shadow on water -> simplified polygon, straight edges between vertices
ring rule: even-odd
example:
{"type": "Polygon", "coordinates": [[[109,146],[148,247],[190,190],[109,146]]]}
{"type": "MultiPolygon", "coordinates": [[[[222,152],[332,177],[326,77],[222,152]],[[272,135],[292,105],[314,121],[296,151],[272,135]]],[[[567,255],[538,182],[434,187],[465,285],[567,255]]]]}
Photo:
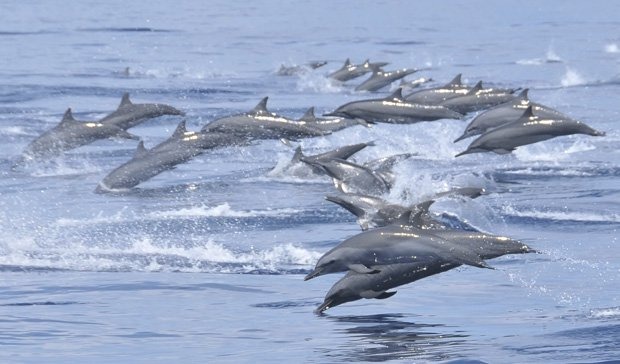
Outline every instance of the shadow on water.
{"type": "Polygon", "coordinates": [[[409,317],[401,314],[378,314],[362,316],[325,316],[325,318],[337,324],[336,331],[349,339],[336,351],[331,350],[323,352],[330,360],[346,361],[358,361],[379,362],[398,359],[437,360],[451,360],[462,358],[469,344],[467,340],[468,335],[464,331],[441,324],[432,324],[413,322],[409,321],[409,317]]]}

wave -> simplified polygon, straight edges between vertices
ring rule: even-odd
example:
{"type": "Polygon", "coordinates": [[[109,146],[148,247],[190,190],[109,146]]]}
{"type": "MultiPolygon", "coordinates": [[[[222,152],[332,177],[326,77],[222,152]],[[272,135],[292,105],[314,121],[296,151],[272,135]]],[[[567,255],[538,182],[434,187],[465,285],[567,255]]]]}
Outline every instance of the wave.
{"type": "Polygon", "coordinates": [[[600,319],[619,319],[620,317],[620,307],[611,307],[609,308],[591,309],[589,314],[588,316],[589,318],[600,319]]]}
{"type": "Polygon", "coordinates": [[[605,214],[590,212],[564,211],[555,210],[546,210],[544,211],[532,209],[525,209],[521,210],[517,209],[512,206],[504,206],[502,209],[502,213],[509,216],[525,218],[531,218],[544,220],[563,221],[588,222],[611,223],[616,223],[620,222],[620,214],[611,213],[605,214]]]}
{"type": "Polygon", "coordinates": [[[210,240],[200,246],[189,246],[154,244],[148,237],[134,241],[129,247],[108,247],[77,245],[67,248],[38,247],[28,242],[5,248],[6,252],[0,256],[0,271],[8,269],[13,270],[17,267],[23,270],[65,270],[88,271],[136,271],[153,272],[158,271],[181,272],[230,273],[255,274],[287,274],[304,272],[323,254],[291,244],[280,244],[264,250],[251,249],[243,251],[237,251],[210,240]]]}
{"type": "Polygon", "coordinates": [[[123,223],[134,221],[156,220],[163,220],[183,218],[218,217],[230,217],[235,218],[258,217],[284,217],[301,212],[301,210],[290,208],[255,210],[235,210],[226,202],[215,206],[207,206],[203,205],[184,208],[150,212],[142,215],[123,209],[111,215],[105,215],[101,212],[95,216],[81,219],[60,218],[56,220],[56,226],[63,227],[123,223]]]}

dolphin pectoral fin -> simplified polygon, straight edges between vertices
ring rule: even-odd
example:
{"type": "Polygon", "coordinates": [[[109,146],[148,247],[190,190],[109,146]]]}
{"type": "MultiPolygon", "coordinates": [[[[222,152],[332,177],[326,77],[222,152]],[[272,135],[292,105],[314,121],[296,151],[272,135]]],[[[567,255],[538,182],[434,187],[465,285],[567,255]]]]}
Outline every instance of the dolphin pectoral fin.
{"type": "Polygon", "coordinates": [[[374,298],[378,299],[385,299],[391,297],[397,293],[397,291],[392,291],[394,292],[384,292],[374,298]]]}
{"type": "Polygon", "coordinates": [[[492,150],[494,153],[502,155],[509,154],[514,150],[514,148],[508,149],[501,148],[497,148],[492,150]]]}
{"type": "Polygon", "coordinates": [[[362,264],[351,264],[347,267],[351,270],[357,273],[364,274],[375,274],[380,272],[380,270],[376,269],[370,268],[362,264]]]}

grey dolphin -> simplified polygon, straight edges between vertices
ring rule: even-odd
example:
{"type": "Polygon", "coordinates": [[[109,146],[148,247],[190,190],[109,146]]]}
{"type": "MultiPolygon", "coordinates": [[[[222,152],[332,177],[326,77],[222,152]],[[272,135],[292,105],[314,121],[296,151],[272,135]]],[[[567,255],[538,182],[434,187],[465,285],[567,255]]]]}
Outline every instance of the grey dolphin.
{"type": "Polygon", "coordinates": [[[368,168],[352,162],[335,158],[317,161],[316,164],[321,166],[325,171],[328,176],[332,177],[335,187],[339,190],[346,193],[351,192],[361,192],[365,194],[376,195],[382,195],[388,193],[391,187],[390,182],[386,180],[383,176],[368,168]]]}
{"type": "Polygon", "coordinates": [[[421,229],[447,229],[446,225],[430,216],[429,207],[438,199],[445,196],[461,196],[470,198],[474,198],[478,197],[486,191],[482,188],[470,187],[459,188],[436,194],[429,200],[423,201],[411,206],[405,206],[393,203],[390,203],[379,197],[360,194],[342,194],[337,196],[331,195],[326,196],[327,200],[335,203],[348,210],[358,218],[358,223],[363,231],[371,228],[384,226],[395,223],[415,227],[421,229]]]}
{"type": "Polygon", "coordinates": [[[414,80],[408,80],[402,79],[399,85],[399,86],[403,88],[414,89],[419,87],[424,84],[434,81],[432,78],[425,77],[421,77],[414,80]]]}
{"type": "Polygon", "coordinates": [[[360,143],[352,145],[343,146],[323,153],[308,156],[304,154],[300,146],[297,147],[291,160],[286,167],[281,169],[284,170],[289,174],[293,174],[301,177],[305,177],[312,173],[316,175],[322,175],[327,174],[320,163],[334,158],[346,160],[354,154],[368,146],[374,146],[374,142],[369,142],[367,143],[360,143]]]}
{"type": "MultiPolygon", "coordinates": [[[[327,294],[323,302],[314,312],[321,313],[328,309],[345,303],[367,298],[385,299],[394,295],[396,291],[387,292],[389,290],[457,267],[461,264],[447,261],[437,257],[433,257],[425,261],[377,266],[371,267],[380,271],[375,274],[368,274],[358,273],[352,270],[347,273],[344,277],[334,284],[327,294]]],[[[477,254],[483,259],[491,259],[508,254],[521,254],[535,251],[523,243],[507,238],[485,234],[479,235],[471,234],[467,237],[458,237],[459,244],[477,254]]]]}
{"type": "Polygon", "coordinates": [[[245,140],[235,136],[219,133],[188,132],[185,127],[185,121],[182,121],[171,137],[149,150],[145,148],[143,142],[140,142],[132,159],[113,170],[99,183],[96,192],[104,192],[129,189],[177,165],[188,161],[208,149],[233,145],[243,144],[245,140]]]}
{"type": "Polygon", "coordinates": [[[402,124],[413,123],[423,121],[431,121],[441,119],[459,119],[464,116],[459,113],[442,106],[432,105],[426,105],[409,102],[404,100],[402,94],[402,90],[400,87],[391,95],[385,98],[362,100],[350,102],[339,107],[333,112],[325,114],[331,116],[345,116],[355,118],[361,118],[370,122],[380,122],[402,124]]]}
{"type": "Polygon", "coordinates": [[[264,97],[256,106],[254,109],[248,112],[225,117],[212,121],[201,129],[202,131],[228,133],[251,139],[278,139],[282,138],[293,139],[329,135],[329,131],[322,130],[316,127],[297,122],[293,120],[268,111],[267,106],[268,97],[264,97]]]}
{"type": "Polygon", "coordinates": [[[584,134],[594,136],[604,136],[605,133],[594,129],[582,122],[570,119],[542,118],[534,115],[532,111],[532,106],[530,105],[519,119],[513,122],[500,126],[485,133],[480,136],[471,143],[466,150],[456,155],[456,157],[466,154],[484,152],[494,152],[498,154],[506,154],[511,152],[520,146],[526,145],[565,135],[578,134],[584,134]]]}
{"type": "Polygon", "coordinates": [[[79,121],[74,118],[69,107],[64,114],[60,123],[53,128],[45,132],[27,145],[22,154],[22,160],[28,160],[46,158],[57,156],[64,152],[93,142],[100,139],[115,137],[138,140],[139,138],[114,125],[103,124],[99,122],[83,121],[79,121]]]}
{"type": "Polygon", "coordinates": [[[418,71],[415,69],[408,69],[406,68],[393,71],[385,71],[379,68],[380,69],[375,69],[369,78],[355,88],[355,91],[369,91],[373,92],[378,90],[390,84],[395,81],[403,78],[418,71]]]}
{"type": "Polygon", "coordinates": [[[98,121],[104,124],[110,124],[115,125],[125,130],[135,126],[148,119],[166,115],[185,115],[185,113],[171,106],[163,104],[136,104],[132,103],[129,97],[129,93],[124,93],[120,104],[116,110],[98,121]]]}
{"type": "Polygon", "coordinates": [[[396,179],[393,169],[397,164],[412,157],[417,155],[417,153],[400,153],[402,154],[397,154],[379,158],[365,162],[362,166],[371,170],[385,180],[389,185],[393,185],[396,179]]]}
{"type": "Polygon", "coordinates": [[[406,96],[405,100],[409,102],[432,105],[437,104],[448,99],[463,95],[469,91],[470,87],[462,83],[462,74],[458,74],[449,82],[442,86],[424,89],[416,91],[406,96]]]}
{"type": "Polygon", "coordinates": [[[327,64],[327,61],[311,61],[304,65],[297,65],[287,66],[282,64],[276,73],[276,74],[280,76],[291,76],[305,73],[312,70],[319,68],[327,64]]]}
{"type": "Polygon", "coordinates": [[[543,118],[572,119],[570,117],[556,110],[541,104],[533,102],[528,98],[528,89],[524,89],[514,100],[492,107],[482,112],[472,119],[461,136],[454,140],[455,143],[466,138],[481,134],[489,130],[507,123],[515,121],[520,118],[527,107],[531,105],[534,115],[543,118]]]}
{"type": "Polygon", "coordinates": [[[361,64],[357,65],[352,64],[349,58],[347,58],[342,67],[338,70],[328,75],[331,78],[340,81],[344,82],[361,76],[376,69],[384,66],[389,63],[383,62],[376,62],[372,63],[368,60],[361,64]]]}
{"type": "Polygon", "coordinates": [[[303,280],[308,280],[326,274],[350,270],[360,273],[374,274],[381,270],[373,267],[392,264],[420,262],[438,258],[444,261],[460,264],[464,264],[482,268],[491,268],[475,252],[462,246],[421,230],[401,225],[392,224],[387,226],[365,231],[345,240],[319,258],[314,269],[303,280]]]}
{"type": "Polygon", "coordinates": [[[357,125],[361,125],[367,127],[371,126],[365,120],[357,118],[340,117],[332,118],[316,118],[314,111],[314,107],[310,107],[301,118],[297,120],[300,124],[307,125],[313,128],[317,128],[327,132],[333,132],[357,125]]]}
{"type": "Polygon", "coordinates": [[[463,114],[484,109],[510,101],[516,98],[513,90],[499,89],[501,90],[491,89],[485,89],[480,80],[476,85],[469,90],[465,95],[461,95],[443,101],[438,104],[463,114]]]}

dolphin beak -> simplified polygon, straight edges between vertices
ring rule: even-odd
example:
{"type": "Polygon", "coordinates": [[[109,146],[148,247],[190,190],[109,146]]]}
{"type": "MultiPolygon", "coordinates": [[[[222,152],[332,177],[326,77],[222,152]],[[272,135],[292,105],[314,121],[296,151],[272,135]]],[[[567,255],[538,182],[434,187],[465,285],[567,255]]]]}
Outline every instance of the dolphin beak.
{"type": "Polygon", "coordinates": [[[474,153],[474,151],[469,149],[468,149],[464,151],[455,155],[455,158],[460,156],[472,153],[474,153]]]}
{"type": "Polygon", "coordinates": [[[333,303],[333,299],[326,299],[321,305],[314,310],[314,313],[318,315],[322,315],[324,312],[325,311],[330,308],[331,304],[333,303]]]}
{"type": "Polygon", "coordinates": [[[467,132],[464,132],[461,136],[454,140],[453,143],[456,143],[462,140],[468,138],[466,137],[470,137],[469,136],[467,132]]]}
{"type": "Polygon", "coordinates": [[[316,277],[320,275],[322,270],[323,269],[314,269],[314,270],[304,277],[304,281],[306,281],[316,277]]]}

